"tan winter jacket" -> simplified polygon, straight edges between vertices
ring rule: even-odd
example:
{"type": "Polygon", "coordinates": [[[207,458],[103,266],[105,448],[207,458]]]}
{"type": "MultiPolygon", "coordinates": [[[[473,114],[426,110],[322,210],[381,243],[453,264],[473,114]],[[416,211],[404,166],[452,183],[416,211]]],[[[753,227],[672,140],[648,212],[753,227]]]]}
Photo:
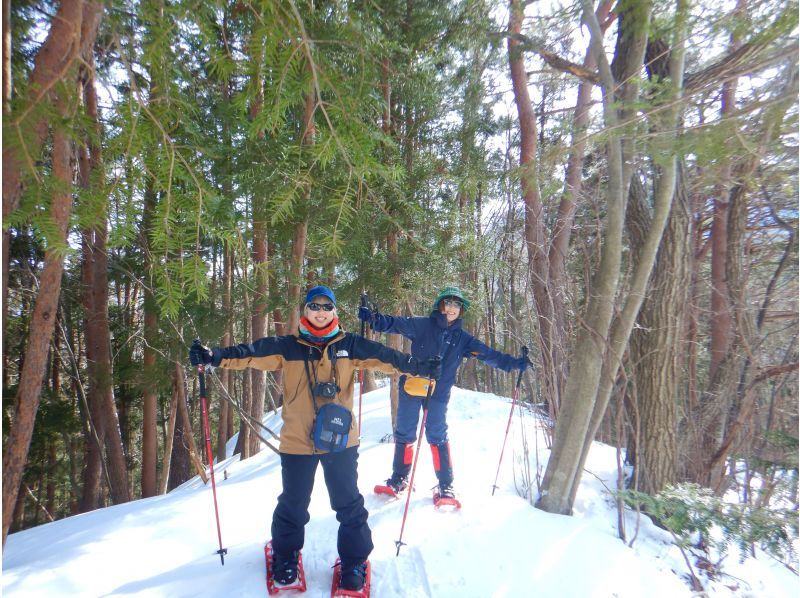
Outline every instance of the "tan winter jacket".
{"type": "MultiPolygon", "coordinates": [[[[252,343],[213,349],[212,365],[232,369],[254,368],[267,371],[282,370],[284,402],[282,410],[283,426],[280,436],[280,451],[289,454],[314,454],[322,451],[315,450],[312,438],[312,430],[315,417],[314,399],[318,409],[327,402],[335,402],[353,412],[355,373],[360,368],[380,371],[387,374],[404,373],[415,375],[422,373],[418,362],[415,358],[354,334],[341,332],[322,348],[312,344],[295,335],[263,338],[252,343]],[[333,382],[341,389],[334,399],[312,398],[311,389],[318,383],[333,382]]],[[[357,417],[353,416],[347,447],[359,444],[357,417]]]]}

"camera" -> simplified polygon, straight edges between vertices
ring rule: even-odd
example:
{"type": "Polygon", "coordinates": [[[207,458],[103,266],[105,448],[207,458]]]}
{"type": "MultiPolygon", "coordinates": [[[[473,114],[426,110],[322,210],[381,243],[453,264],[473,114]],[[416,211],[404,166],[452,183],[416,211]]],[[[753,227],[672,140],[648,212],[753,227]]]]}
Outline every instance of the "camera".
{"type": "Polygon", "coordinates": [[[335,398],[337,394],[341,389],[337,384],[330,382],[320,382],[315,385],[313,389],[314,396],[330,399],[335,398]]]}

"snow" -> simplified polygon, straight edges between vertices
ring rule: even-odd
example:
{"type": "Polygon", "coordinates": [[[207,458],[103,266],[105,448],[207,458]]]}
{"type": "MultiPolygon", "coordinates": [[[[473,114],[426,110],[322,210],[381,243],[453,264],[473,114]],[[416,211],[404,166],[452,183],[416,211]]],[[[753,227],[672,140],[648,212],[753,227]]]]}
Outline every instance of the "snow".
{"type": "MultiPolygon", "coordinates": [[[[385,387],[364,395],[359,485],[369,511],[375,549],[372,555],[372,598],[419,597],[665,597],[691,596],[684,559],[667,533],[641,518],[632,548],[618,538],[616,509],[607,491],[617,483],[615,449],[598,443],[593,446],[571,518],[536,510],[517,490],[523,481],[526,444],[532,479],[544,469],[547,451],[535,417],[515,411],[495,495],[491,496],[511,399],[453,388],[448,418],[457,494],[464,508],[435,510],[430,494],[435,481],[429,450],[423,445],[399,557],[396,547],[406,500],[374,495],[371,489],[390,475],[393,445],[379,442],[390,430],[389,391],[385,387]]],[[[3,556],[2,592],[4,596],[45,597],[145,596],[149,597],[266,596],[264,548],[281,483],[278,455],[265,449],[259,455],[240,463],[236,455],[215,466],[223,545],[228,550],[223,567],[220,562],[211,488],[195,478],[166,495],[101,509],[9,535],[3,556]]],[[[724,561],[725,575],[715,581],[703,579],[709,597],[796,597],[799,577],[761,552],[757,558],[740,562],[733,554],[724,561]]],[[[329,596],[338,525],[329,504],[320,467],[311,503],[303,556],[309,597],[329,596]]],[[[636,515],[628,514],[626,523],[629,540],[637,531],[636,515]]],[[[274,430],[280,427],[279,414],[268,414],[264,423],[274,430]]]]}

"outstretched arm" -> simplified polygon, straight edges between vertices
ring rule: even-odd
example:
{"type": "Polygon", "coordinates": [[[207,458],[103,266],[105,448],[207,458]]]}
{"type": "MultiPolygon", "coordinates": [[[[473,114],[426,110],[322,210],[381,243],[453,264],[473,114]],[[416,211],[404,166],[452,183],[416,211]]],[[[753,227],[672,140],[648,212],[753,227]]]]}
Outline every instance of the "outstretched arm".
{"type": "Polygon", "coordinates": [[[249,367],[269,371],[278,369],[283,365],[284,345],[284,337],[266,337],[249,344],[242,344],[226,347],[220,347],[212,349],[212,365],[232,369],[243,369],[249,367]]]}
{"type": "Polygon", "coordinates": [[[382,314],[376,310],[371,310],[367,307],[363,306],[359,309],[359,319],[368,323],[374,332],[383,332],[400,334],[412,340],[416,337],[420,320],[424,320],[426,318],[393,316],[382,314]]]}
{"type": "Polygon", "coordinates": [[[352,359],[355,367],[381,371],[387,374],[401,373],[438,379],[441,368],[440,360],[435,358],[421,361],[409,355],[385,346],[380,343],[366,339],[362,337],[352,335],[352,359]]]}
{"type": "Polygon", "coordinates": [[[476,358],[489,365],[507,372],[514,370],[524,369],[527,364],[527,357],[516,357],[493,349],[473,337],[467,347],[467,355],[476,358]]]}

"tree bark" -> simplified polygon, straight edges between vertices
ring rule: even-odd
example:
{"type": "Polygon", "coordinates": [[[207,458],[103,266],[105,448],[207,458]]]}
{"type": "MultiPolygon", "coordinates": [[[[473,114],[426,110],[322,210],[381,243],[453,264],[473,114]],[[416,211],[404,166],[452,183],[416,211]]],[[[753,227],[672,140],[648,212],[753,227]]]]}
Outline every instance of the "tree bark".
{"type": "MultiPolygon", "coordinates": [[[[15,412],[6,447],[3,453],[3,545],[5,544],[25,467],[45,372],[48,350],[54,329],[63,269],[63,253],[51,246],[46,252],[45,263],[40,279],[40,290],[37,296],[30,326],[29,339],[15,403],[15,412]]],[[[72,145],[68,133],[61,127],[56,127],[53,134],[53,152],[52,161],[53,175],[63,187],[52,195],[51,215],[60,237],[53,242],[66,243],[67,231],[72,203],[71,187],[72,181],[72,169],[71,165],[72,145]]],[[[63,114],[69,113],[66,108],[67,98],[59,101],[63,114]]],[[[73,34],[77,38],[77,28],[73,34]]]]}
{"type": "MultiPolygon", "coordinates": [[[[87,380],[85,417],[86,421],[86,437],[84,465],[82,474],[83,488],[80,504],[80,512],[87,512],[100,507],[102,476],[106,471],[103,454],[106,432],[106,419],[102,417],[102,401],[97,392],[97,385],[93,383],[97,376],[95,372],[96,357],[94,339],[98,334],[95,328],[93,296],[95,270],[92,263],[91,232],[88,228],[82,231],[82,261],[81,265],[82,297],[84,317],[84,327],[86,375],[87,380]]],[[[82,149],[79,156],[81,160],[88,160],[82,149]]]]}
{"type": "Polygon", "coordinates": [[[696,452],[702,459],[703,467],[701,471],[693,471],[694,479],[720,492],[724,490],[722,483],[725,472],[725,445],[731,425],[735,425],[738,412],[742,408],[748,409],[748,403],[751,399],[747,394],[753,374],[753,364],[754,348],[759,342],[756,320],[746,294],[746,260],[748,195],[750,180],[759,165],[768,145],[774,142],[780,131],[786,112],[798,89],[798,75],[794,64],[789,70],[781,97],[785,99],[770,106],[763,117],[761,137],[757,149],[750,152],[733,169],[734,184],[729,195],[729,215],[726,233],[727,241],[725,274],[728,292],[728,300],[733,316],[732,336],[727,353],[720,363],[711,379],[709,388],[703,395],[695,421],[699,426],[696,452]]]}
{"type": "MultiPolygon", "coordinates": [[[[217,460],[222,461],[227,458],[226,445],[227,441],[230,437],[228,433],[228,422],[230,415],[230,399],[233,395],[233,375],[231,370],[222,369],[220,376],[220,392],[223,396],[219,399],[219,409],[216,452],[217,460]]],[[[232,249],[226,240],[223,252],[224,269],[223,274],[223,312],[226,318],[226,327],[221,346],[229,346],[233,344],[232,325],[232,292],[233,264],[232,249]]]]}
{"type": "MultiPolygon", "coordinates": [[[[685,171],[678,169],[673,202],[654,266],[651,280],[637,320],[639,324],[631,335],[630,354],[634,382],[631,386],[630,398],[635,404],[639,422],[639,433],[628,445],[629,462],[635,462],[637,488],[652,495],[677,482],[679,382],[685,351],[685,318],[690,276],[689,272],[691,255],[690,215],[685,171]]],[[[626,215],[634,262],[638,261],[645,246],[646,232],[652,227],[652,217],[646,204],[644,190],[633,193],[639,179],[633,178],[626,215]]],[[[648,42],[646,57],[647,70],[651,80],[667,81],[670,77],[671,52],[668,44],[659,38],[648,42]]],[[[674,166],[670,163],[666,169],[655,167],[654,192],[658,198],[661,185],[671,183],[664,176],[673,177],[674,166]]],[[[664,126],[674,128],[676,121],[668,120],[664,126]]],[[[654,126],[653,131],[660,135],[667,133],[654,126]]],[[[659,163],[654,154],[652,164],[659,163]]],[[[656,147],[659,156],[663,153],[656,147]]]]}
{"type": "Polygon", "coordinates": [[[159,487],[159,494],[164,494],[168,491],[171,472],[171,466],[175,439],[176,423],[178,418],[179,402],[182,397],[181,393],[185,378],[181,377],[177,383],[173,376],[173,385],[168,414],[166,421],[166,426],[164,442],[164,448],[162,469],[159,487]]]}
{"type": "MultiPolygon", "coordinates": [[[[711,233],[712,254],[711,263],[711,359],[709,367],[709,380],[713,379],[717,369],[727,353],[731,341],[732,325],[726,277],[728,212],[731,172],[731,164],[728,160],[723,166],[719,175],[717,191],[713,201],[714,206],[711,233]]],[[[724,119],[736,110],[736,91],[739,79],[734,78],[722,82],[720,118],[724,119]]],[[[733,54],[741,45],[740,33],[733,32],[730,39],[729,49],[733,54]]],[[[733,14],[740,15],[745,8],[747,0],[738,0],[733,14]]]]}
{"type": "MultiPolygon", "coordinates": [[[[543,480],[542,493],[536,505],[548,512],[570,514],[574,500],[574,491],[580,479],[587,438],[594,436],[594,429],[589,433],[600,389],[606,346],[610,339],[610,329],[620,272],[625,199],[623,193],[627,186],[624,176],[623,147],[617,127],[619,120],[614,93],[616,83],[602,45],[602,32],[590,0],[582,0],[583,18],[590,31],[590,43],[599,67],[602,84],[604,123],[609,137],[606,146],[608,165],[608,183],[606,207],[606,224],[599,267],[594,277],[577,340],[565,393],[571,399],[563,404],[556,426],[553,448],[543,480]]],[[[642,22],[635,22],[631,25],[647,31],[649,19],[649,4],[642,22]]],[[[628,60],[639,61],[639,69],[643,56],[628,55],[628,60]]]]}
{"type": "MultiPolygon", "coordinates": [[[[92,282],[91,318],[93,335],[87,338],[87,345],[93,344],[94,367],[91,371],[94,377],[90,381],[90,388],[97,398],[96,404],[102,411],[97,415],[105,420],[105,446],[108,463],[108,471],[112,497],[115,503],[128,502],[130,498],[126,461],[113,389],[113,373],[111,349],[111,337],[108,316],[108,294],[107,221],[108,209],[107,196],[103,191],[103,167],[100,147],[89,140],[84,151],[88,151],[88,159],[80,160],[81,184],[85,189],[97,191],[102,200],[98,205],[95,225],[89,228],[89,247],[91,254],[90,264],[93,269],[92,282]]],[[[86,69],[83,84],[83,92],[87,115],[93,122],[96,135],[100,133],[94,77],[93,47],[84,54],[86,69]]]]}
{"type": "MultiPolygon", "coordinates": [[[[679,118],[683,85],[687,7],[685,0],[679,0],[676,7],[676,14],[669,65],[670,81],[659,100],[664,107],[653,119],[653,127],[663,133],[651,149],[662,165],[654,200],[653,218],[632,273],[628,286],[624,307],[611,328],[604,361],[590,423],[576,472],[580,474],[595,436],[604,416],[630,335],[641,306],[670,211],[674,195],[677,175],[677,143],[676,134],[679,118]]],[[[578,475],[573,478],[570,494],[570,506],[574,501],[580,479],[578,475]]]]}
{"type": "MultiPolygon", "coordinates": [[[[640,422],[640,433],[637,450],[627,452],[639,456],[636,463],[640,490],[654,496],[667,486],[678,482],[678,447],[679,383],[685,352],[685,315],[689,289],[690,223],[685,177],[680,175],[668,222],[657,257],[647,295],[639,314],[637,327],[632,334],[630,351],[635,381],[630,399],[637,403],[640,422]]],[[[642,214],[644,206],[634,204],[632,192],[628,210],[642,214]]],[[[649,215],[644,231],[650,228],[649,215]]],[[[644,239],[638,239],[636,243],[640,246],[644,239]]]]}
{"type": "Polygon", "coordinates": [[[3,21],[2,29],[3,37],[3,48],[2,52],[3,66],[3,84],[2,82],[3,103],[2,110],[4,117],[8,118],[11,112],[11,108],[10,104],[12,97],[11,91],[12,87],[11,68],[11,53],[12,49],[11,38],[11,17],[10,19],[11,5],[10,0],[3,0],[3,13],[2,17],[3,21]]]}
{"type": "MultiPolygon", "coordinates": [[[[43,115],[30,122],[27,118],[32,107],[41,102],[57,102],[54,91],[57,83],[69,76],[74,76],[73,66],[81,48],[81,30],[85,7],[83,0],[63,0],[51,22],[47,37],[37,53],[27,89],[30,96],[20,114],[13,115],[3,127],[14,132],[13,139],[4,139],[3,150],[3,221],[7,221],[9,215],[18,208],[26,178],[33,177],[39,180],[36,164],[50,125],[43,115]]],[[[4,227],[2,241],[2,272],[3,314],[5,319],[7,303],[10,239],[10,231],[4,227]]],[[[10,26],[6,34],[5,23],[10,14],[4,7],[4,60],[10,60],[10,26]],[[9,47],[9,51],[5,52],[6,41],[9,47]]],[[[9,84],[12,79],[4,77],[4,85],[9,84]]],[[[4,89],[4,99],[12,91],[4,89]]],[[[96,4],[90,11],[99,12],[96,4]]]]}
{"type": "MultiPolygon", "coordinates": [[[[192,429],[183,418],[176,413],[174,420],[174,438],[170,453],[166,456],[171,460],[167,476],[165,476],[167,484],[166,488],[167,492],[179,486],[190,478],[190,457],[188,448],[189,438],[192,438],[192,429]]],[[[178,411],[180,411],[180,403],[185,401],[182,389],[183,385],[182,368],[178,363],[173,373],[173,398],[178,411]]]]}
{"type": "MultiPolygon", "coordinates": [[[[6,541],[26,462],[45,372],[47,353],[55,325],[63,270],[63,253],[58,245],[66,243],[72,200],[72,147],[69,132],[61,125],[52,130],[52,176],[59,186],[53,194],[50,212],[57,234],[47,251],[29,331],[29,340],[15,403],[15,413],[3,457],[3,546],[6,541]]],[[[49,94],[56,109],[66,120],[73,114],[75,99],[51,92],[56,82],[76,76],[73,66],[79,53],[92,48],[102,12],[99,4],[65,0],[60,6],[47,37],[36,58],[29,88],[38,95],[30,100],[35,104],[49,94]]],[[[25,135],[28,151],[26,155],[16,143],[3,148],[3,219],[17,208],[22,191],[23,164],[34,168],[29,156],[38,155],[50,124],[43,118],[31,124],[30,133],[25,135]]],[[[5,305],[7,286],[9,235],[7,229],[3,234],[3,297],[5,305]]],[[[17,131],[21,133],[27,112],[17,116],[17,131]]]]}
{"type": "MultiPolygon", "coordinates": [[[[143,338],[143,362],[142,379],[143,401],[142,444],[142,472],[141,489],[143,498],[157,495],[157,459],[158,434],[157,425],[156,360],[156,348],[159,343],[158,309],[153,291],[155,281],[154,264],[151,247],[150,238],[156,206],[156,193],[149,181],[144,191],[144,202],[140,235],[140,242],[144,259],[144,267],[143,338]]],[[[165,470],[161,475],[167,475],[165,470]]]]}
{"type": "MultiPolygon", "coordinates": [[[[251,318],[252,338],[254,340],[267,336],[267,316],[269,293],[267,282],[268,261],[267,240],[265,217],[260,205],[253,205],[253,247],[252,254],[255,284],[255,289],[253,299],[253,312],[251,318]]],[[[260,370],[250,369],[251,383],[251,402],[250,415],[254,422],[260,423],[263,417],[266,392],[266,373],[260,370]]],[[[248,442],[244,445],[242,458],[247,458],[258,453],[260,449],[260,442],[256,434],[248,434],[248,442]]]]}
{"type": "MultiPolygon", "coordinates": [[[[208,482],[208,477],[197,445],[194,438],[191,415],[189,411],[187,403],[184,383],[186,376],[183,365],[178,361],[176,361],[174,371],[174,395],[176,399],[176,420],[180,420],[183,432],[183,446],[188,454],[189,460],[194,466],[195,470],[200,476],[204,483],[208,482]]],[[[169,453],[175,454],[174,450],[169,453]]]]}
{"type": "MultiPolygon", "coordinates": [[[[306,215],[295,226],[292,243],[292,253],[291,257],[288,301],[289,316],[288,331],[293,334],[297,329],[299,323],[302,286],[304,282],[303,275],[303,269],[308,231],[308,216],[306,215]]],[[[303,112],[303,132],[301,136],[301,146],[313,146],[316,129],[314,118],[316,103],[314,90],[310,90],[305,97],[303,112]]],[[[309,185],[305,190],[306,204],[310,199],[311,189],[309,185]]],[[[307,206],[302,206],[305,215],[307,206]]]]}
{"type": "MultiPolygon", "coordinates": [[[[568,373],[568,361],[567,348],[569,336],[566,317],[564,312],[567,298],[566,263],[577,201],[581,191],[582,181],[582,172],[586,143],[586,130],[589,119],[589,108],[594,84],[581,80],[578,90],[572,126],[572,142],[570,147],[565,176],[565,185],[558,208],[548,255],[548,275],[551,301],[553,306],[553,324],[549,341],[549,368],[544,377],[553,376],[550,385],[554,392],[556,409],[551,412],[551,418],[557,415],[557,406],[561,404],[568,373]]],[[[600,5],[597,12],[598,20],[603,21],[607,18],[611,5],[611,1],[605,0],[600,5]]],[[[583,67],[594,70],[596,66],[591,50],[587,49],[583,67]]]]}
{"type": "MultiPolygon", "coordinates": [[[[523,171],[522,188],[525,207],[525,234],[530,266],[529,274],[539,327],[542,365],[542,384],[544,399],[548,406],[551,420],[557,420],[568,372],[566,347],[567,343],[565,310],[565,263],[575,211],[575,199],[580,190],[581,172],[585,142],[584,130],[588,121],[588,111],[593,83],[582,82],[579,88],[573,127],[573,143],[568,160],[565,190],[558,209],[554,230],[549,245],[544,222],[544,212],[538,187],[537,128],[535,116],[528,91],[528,80],[520,44],[524,7],[520,0],[512,0],[508,40],[509,65],[520,126],[521,147],[520,166],[523,171]]],[[[597,9],[596,18],[600,21],[606,21],[612,2],[604,0],[597,9]]],[[[591,50],[587,50],[584,67],[594,69],[596,63],[591,50]]]]}
{"type": "MultiPolygon", "coordinates": [[[[267,320],[269,295],[268,278],[269,265],[268,258],[268,238],[265,203],[262,199],[254,197],[252,201],[252,225],[253,229],[252,256],[254,283],[251,323],[251,334],[253,340],[267,336],[268,324],[267,320]]],[[[264,56],[263,45],[260,36],[252,35],[248,47],[255,74],[252,82],[256,87],[256,96],[250,108],[250,119],[255,119],[262,110],[263,100],[263,80],[262,76],[264,56]]],[[[266,392],[266,373],[261,370],[250,368],[251,401],[249,414],[254,422],[260,423],[263,417],[266,392]]],[[[245,459],[260,452],[260,441],[255,433],[251,435],[245,417],[241,430],[245,433],[245,439],[242,444],[242,458],[245,459]]],[[[264,131],[258,131],[258,139],[263,141],[265,137],[264,131]]]]}
{"type": "Polygon", "coordinates": [[[520,167],[522,171],[522,193],[525,206],[525,237],[530,267],[529,274],[540,331],[543,378],[542,385],[544,399],[550,411],[551,419],[555,419],[560,408],[555,365],[553,361],[554,324],[553,303],[550,295],[547,239],[544,227],[544,218],[538,183],[538,160],[537,155],[538,137],[536,119],[528,89],[528,80],[519,38],[524,17],[524,7],[521,0],[511,0],[508,42],[509,65],[520,128],[520,167]]]}

